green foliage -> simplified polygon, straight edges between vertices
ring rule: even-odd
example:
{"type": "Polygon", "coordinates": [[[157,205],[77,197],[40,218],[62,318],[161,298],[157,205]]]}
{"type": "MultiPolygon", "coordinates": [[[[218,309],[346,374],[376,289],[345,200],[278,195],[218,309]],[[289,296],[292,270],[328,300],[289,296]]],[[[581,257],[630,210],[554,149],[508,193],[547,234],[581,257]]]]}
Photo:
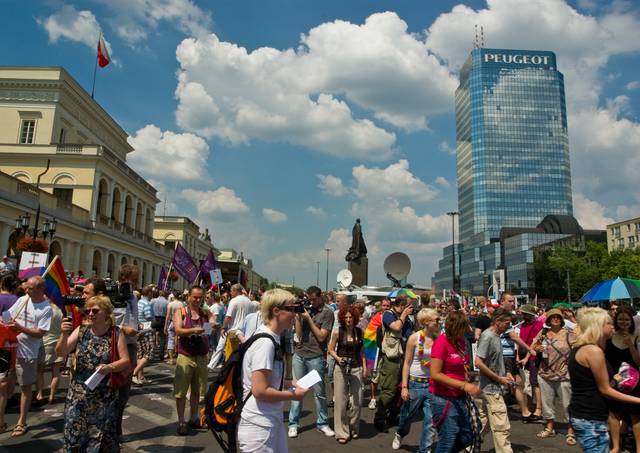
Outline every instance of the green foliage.
{"type": "Polygon", "coordinates": [[[589,241],[585,245],[585,250],[577,250],[571,246],[560,247],[540,252],[536,257],[534,265],[535,271],[536,288],[540,297],[555,299],[566,299],[567,291],[567,271],[570,277],[571,295],[571,301],[577,300],[599,281],[620,277],[640,279],[640,249],[626,249],[608,254],[606,244],[589,241]]]}

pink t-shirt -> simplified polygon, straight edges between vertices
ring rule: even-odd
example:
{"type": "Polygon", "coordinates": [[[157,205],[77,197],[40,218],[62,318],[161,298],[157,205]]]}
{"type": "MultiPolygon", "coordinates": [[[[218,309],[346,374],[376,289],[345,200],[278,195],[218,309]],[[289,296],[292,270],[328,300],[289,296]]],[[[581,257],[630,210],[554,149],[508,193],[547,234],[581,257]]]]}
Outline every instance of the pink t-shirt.
{"type": "MultiPolygon", "coordinates": [[[[441,334],[434,342],[431,353],[432,359],[439,359],[443,361],[442,371],[446,376],[461,381],[465,381],[465,364],[469,362],[470,358],[465,352],[465,345],[464,340],[460,340],[457,348],[450,344],[446,336],[441,334]],[[460,352],[466,355],[461,357],[460,352]]],[[[466,393],[459,389],[455,389],[438,383],[433,380],[431,380],[430,391],[435,395],[443,397],[457,397],[464,396],[466,393]]]]}

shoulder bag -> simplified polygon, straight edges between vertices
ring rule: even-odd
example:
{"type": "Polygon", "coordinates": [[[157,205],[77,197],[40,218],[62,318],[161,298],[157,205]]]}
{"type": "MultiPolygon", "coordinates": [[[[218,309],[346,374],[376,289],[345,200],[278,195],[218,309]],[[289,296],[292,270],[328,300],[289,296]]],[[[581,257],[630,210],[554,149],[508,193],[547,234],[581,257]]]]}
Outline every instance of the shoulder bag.
{"type": "MultiPolygon", "coordinates": [[[[126,368],[118,372],[114,372],[110,373],[110,378],[109,382],[110,386],[113,390],[117,390],[127,385],[132,375],[132,368],[129,363],[126,368]]],[[[117,340],[117,335],[118,329],[112,326],[111,343],[111,363],[116,362],[119,358],[117,340]]]]}

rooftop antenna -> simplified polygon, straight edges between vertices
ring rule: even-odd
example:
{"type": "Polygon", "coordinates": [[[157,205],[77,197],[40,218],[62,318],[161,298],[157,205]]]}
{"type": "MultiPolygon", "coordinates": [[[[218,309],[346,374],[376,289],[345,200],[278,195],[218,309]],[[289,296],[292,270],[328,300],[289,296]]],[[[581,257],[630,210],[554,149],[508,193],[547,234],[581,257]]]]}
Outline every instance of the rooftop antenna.
{"type": "Polygon", "coordinates": [[[476,23],[474,26],[475,34],[475,36],[473,44],[473,48],[475,49],[479,48],[478,30],[478,26],[476,23]]]}
{"type": "Polygon", "coordinates": [[[166,208],[167,198],[166,193],[164,199],[163,213],[163,217],[167,216],[166,215],[166,208]]]}
{"type": "Polygon", "coordinates": [[[481,33],[481,39],[480,44],[481,48],[485,48],[485,42],[484,35],[483,26],[480,27],[481,33]]]}

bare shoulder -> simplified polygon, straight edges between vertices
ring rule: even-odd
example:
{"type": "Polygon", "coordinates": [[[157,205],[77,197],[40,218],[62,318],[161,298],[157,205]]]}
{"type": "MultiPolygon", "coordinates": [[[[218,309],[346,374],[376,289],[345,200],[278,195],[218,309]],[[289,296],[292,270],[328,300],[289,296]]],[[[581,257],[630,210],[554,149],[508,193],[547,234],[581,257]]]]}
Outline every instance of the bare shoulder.
{"type": "Polygon", "coordinates": [[[576,354],[575,358],[578,363],[583,366],[588,367],[592,364],[601,364],[604,359],[604,354],[601,348],[596,345],[585,345],[580,348],[576,354]]]}

